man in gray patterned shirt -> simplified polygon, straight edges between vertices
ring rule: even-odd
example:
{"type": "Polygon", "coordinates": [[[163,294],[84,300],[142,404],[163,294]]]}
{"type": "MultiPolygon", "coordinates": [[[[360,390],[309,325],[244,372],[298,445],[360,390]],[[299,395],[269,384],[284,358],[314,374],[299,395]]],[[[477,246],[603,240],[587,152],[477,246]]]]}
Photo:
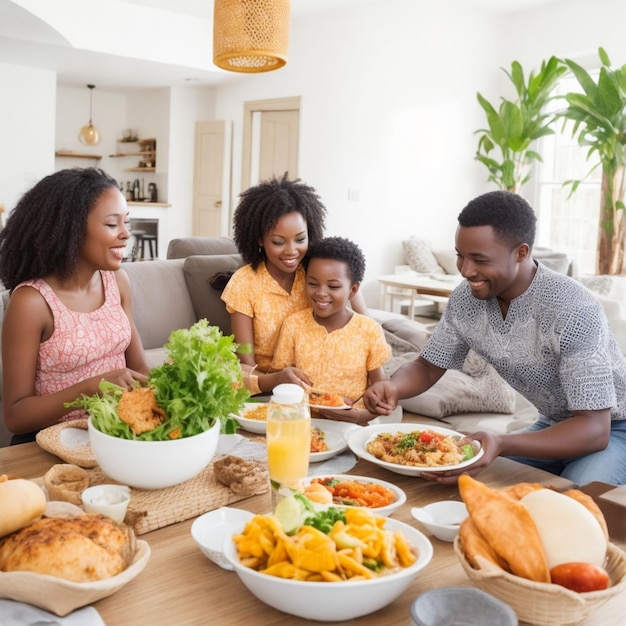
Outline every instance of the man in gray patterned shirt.
{"type": "Polygon", "coordinates": [[[468,436],[481,442],[485,453],[478,461],[462,470],[421,475],[428,479],[445,483],[454,483],[460,473],[477,474],[499,456],[506,456],[563,476],[580,485],[595,481],[617,484],[626,484],[626,360],[611,332],[601,304],[580,282],[551,270],[532,258],[536,221],[533,210],[523,198],[510,192],[497,191],[484,194],[471,201],[459,215],[456,236],[457,265],[465,280],[452,293],[441,320],[420,356],[397,371],[390,380],[378,382],[369,388],[363,398],[367,409],[378,414],[389,414],[399,399],[421,394],[436,383],[448,369],[460,369],[470,348],[487,360],[509,384],[536,406],[540,415],[537,422],[524,431],[508,434],[480,431],[468,436]]]}

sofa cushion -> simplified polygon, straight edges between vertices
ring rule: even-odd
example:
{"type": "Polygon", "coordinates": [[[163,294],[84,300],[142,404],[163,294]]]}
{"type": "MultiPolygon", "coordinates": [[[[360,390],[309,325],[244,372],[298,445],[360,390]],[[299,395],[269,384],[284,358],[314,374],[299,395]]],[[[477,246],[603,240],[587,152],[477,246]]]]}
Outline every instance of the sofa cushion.
{"type": "Polygon", "coordinates": [[[449,248],[432,248],[432,252],[438,264],[442,267],[446,274],[457,275],[460,273],[457,266],[457,254],[455,249],[449,248]]]}
{"type": "Polygon", "coordinates": [[[233,254],[238,252],[235,242],[230,237],[184,237],[172,239],[168,244],[167,259],[184,258],[194,255],[210,255],[233,254]]]}
{"type": "Polygon", "coordinates": [[[184,273],[187,286],[190,294],[197,319],[207,319],[210,324],[219,326],[225,336],[232,334],[230,316],[226,309],[225,304],[221,299],[221,290],[214,288],[210,283],[210,279],[217,273],[233,271],[241,267],[242,261],[240,254],[226,254],[222,255],[196,255],[187,257],[184,262],[184,273]]]}
{"type": "Polygon", "coordinates": [[[421,274],[441,274],[445,273],[443,269],[438,263],[431,249],[431,244],[427,241],[412,237],[402,242],[403,249],[406,262],[412,270],[421,274]]]}
{"type": "Polygon", "coordinates": [[[134,319],[145,349],[161,348],[167,341],[171,332],[181,328],[189,328],[197,319],[185,280],[183,269],[184,259],[177,260],[158,260],[127,263],[123,264],[123,268],[127,273],[131,281],[134,319]]]}
{"type": "MultiPolygon", "coordinates": [[[[435,385],[423,393],[411,398],[400,400],[400,405],[407,411],[439,419],[448,416],[465,413],[492,413],[511,414],[515,411],[516,393],[497,373],[494,368],[474,352],[470,351],[461,370],[448,370],[435,385]]],[[[416,329],[410,320],[391,320],[383,323],[383,328],[393,355],[384,366],[386,374],[390,376],[402,365],[418,357],[429,336],[428,331],[416,329]]]]}

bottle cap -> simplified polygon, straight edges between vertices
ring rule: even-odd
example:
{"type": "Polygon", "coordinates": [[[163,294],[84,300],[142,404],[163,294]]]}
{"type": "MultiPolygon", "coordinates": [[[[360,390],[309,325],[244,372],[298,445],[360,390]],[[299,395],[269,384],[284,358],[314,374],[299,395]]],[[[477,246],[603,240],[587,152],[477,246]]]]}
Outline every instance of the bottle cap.
{"type": "Polygon", "coordinates": [[[297,404],[301,403],[304,397],[304,389],[298,385],[294,384],[280,384],[273,389],[271,401],[280,404],[297,404]]]}

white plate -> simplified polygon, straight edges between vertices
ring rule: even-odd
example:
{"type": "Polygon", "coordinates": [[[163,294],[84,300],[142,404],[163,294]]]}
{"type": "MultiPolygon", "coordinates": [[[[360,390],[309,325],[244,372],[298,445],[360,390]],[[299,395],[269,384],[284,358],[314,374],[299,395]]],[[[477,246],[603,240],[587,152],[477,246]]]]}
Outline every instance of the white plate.
{"type": "Polygon", "coordinates": [[[342,406],[333,406],[313,404],[309,404],[310,408],[321,410],[344,410],[352,408],[351,406],[344,403],[342,406]]]}
{"type": "Polygon", "coordinates": [[[313,427],[319,427],[325,434],[325,440],[329,447],[326,451],[310,454],[310,463],[317,463],[335,456],[347,449],[348,445],[348,435],[355,429],[361,430],[363,428],[352,423],[313,418],[311,421],[313,427]]]}
{"type": "Polygon", "coordinates": [[[383,487],[393,492],[396,498],[394,502],[388,505],[381,507],[372,508],[371,511],[378,515],[387,516],[396,510],[406,502],[406,495],[404,491],[395,485],[391,483],[371,477],[345,474],[337,474],[329,473],[308,477],[305,482],[305,486],[314,481],[314,479],[333,478],[342,481],[349,481],[366,484],[375,484],[383,487]]]}
{"type": "Polygon", "coordinates": [[[235,419],[236,419],[242,429],[252,433],[261,434],[266,434],[266,420],[261,420],[249,419],[244,417],[246,411],[256,408],[261,404],[266,404],[268,403],[254,402],[246,402],[240,414],[230,414],[235,419]]]}
{"type": "Polygon", "coordinates": [[[470,465],[477,461],[483,454],[482,447],[473,458],[455,465],[426,467],[406,466],[383,461],[370,454],[365,446],[380,433],[394,433],[401,432],[406,433],[414,431],[430,430],[454,437],[463,438],[463,434],[456,431],[440,427],[413,423],[398,423],[396,424],[381,424],[365,427],[351,433],[348,438],[348,444],[350,448],[357,456],[398,474],[413,476],[420,476],[422,472],[439,472],[459,469],[470,465]]]}

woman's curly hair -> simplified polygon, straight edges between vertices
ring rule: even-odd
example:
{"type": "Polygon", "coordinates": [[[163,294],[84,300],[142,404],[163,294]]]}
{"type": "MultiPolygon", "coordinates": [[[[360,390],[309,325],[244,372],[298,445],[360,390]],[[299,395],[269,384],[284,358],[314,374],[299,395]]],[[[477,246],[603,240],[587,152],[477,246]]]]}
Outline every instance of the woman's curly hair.
{"type": "Polygon", "coordinates": [[[6,225],[0,232],[0,279],[9,290],[26,280],[41,278],[54,273],[62,280],[69,278],[75,270],[86,235],[88,215],[103,192],[112,187],[118,188],[116,180],[99,168],[72,168],[62,170],[45,177],[23,195],[14,209],[9,215],[6,225]]]}
{"type": "Polygon", "coordinates": [[[314,188],[302,183],[300,179],[289,180],[286,172],[280,180],[274,177],[248,189],[240,194],[240,201],[234,213],[234,239],[244,261],[256,269],[265,258],[263,249],[259,246],[259,242],[277,223],[280,217],[288,213],[296,211],[302,215],[307,225],[309,243],[316,242],[324,236],[326,209],[314,188]]]}
{"type": "Polygon", "coordinates": [[[363,281],[365,272],[366,262],[364,254],[357,244],[346,238],[334,236],[324,238],[312,244],[309,248],[303,263],[306,270],[311,259],[317,258],[335,260],[345,263],[348,269],[348,274],[351,280],[351,284],[359,283],[363,281]]]}

